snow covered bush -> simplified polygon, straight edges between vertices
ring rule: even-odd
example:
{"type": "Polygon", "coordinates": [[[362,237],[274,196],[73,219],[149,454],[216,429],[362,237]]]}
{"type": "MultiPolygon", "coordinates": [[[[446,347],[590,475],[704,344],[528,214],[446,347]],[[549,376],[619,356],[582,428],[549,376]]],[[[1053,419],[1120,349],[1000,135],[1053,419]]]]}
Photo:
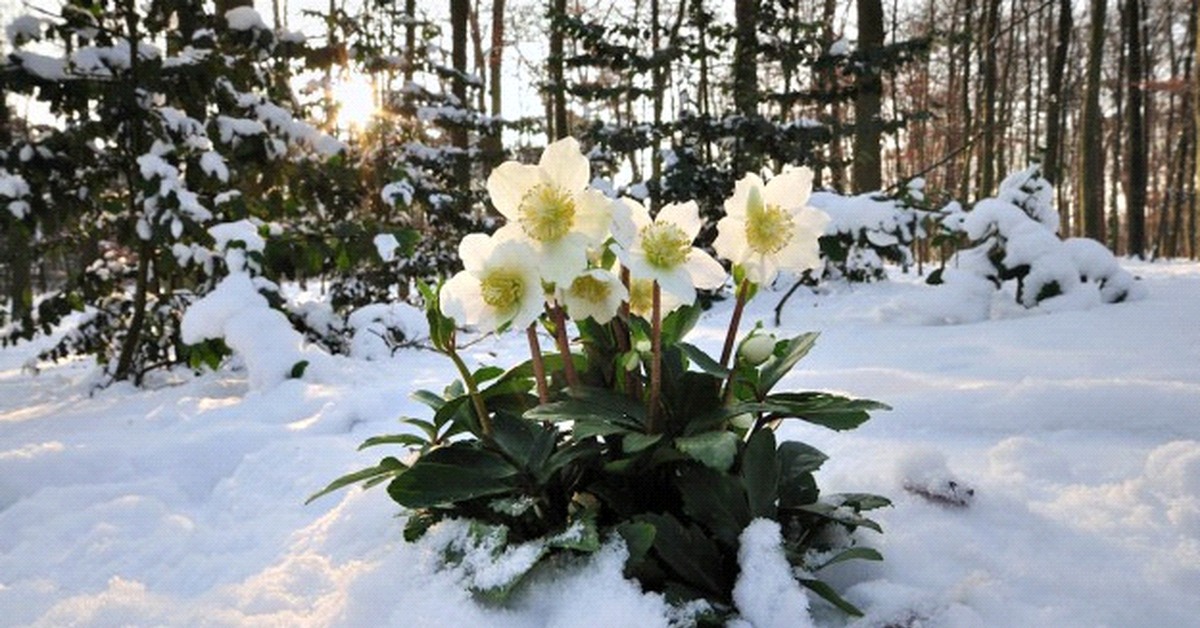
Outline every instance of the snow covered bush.
{"type": "Polygon", "coordinates": [[[548,145],[538,166],[507,162],[493,171],[486,184],[493,202],[508,221],[495,235],[470,234],[458,246],[464,269],[437,289],[425,288],[429,341],[454,364],[460,378],[440,392],[419,390],[413,396],[430,407],[432,418],[404,418],[408,432],[369,438],[362,446],[403,445],[407,452],[336,480],[313,498],[353,483],[386,484],[389,496],[408,511],[405,539],[436,538],[445,562],[463,567],[477,594],[502,599],[539,563],[562,554],[593,553],[617,538],[629,549],[625,573],[677,603],[697,600],[707,609],[697,622],[716,625],[740,612],[805,613],[803,585],[851,614],[858,611],[812,574],[825,565],[852,558],[880,559],[845,531],[880,527],[861,513],[890,502],[868,494],[822,495],[813,475],[827,457],[806,443],[776,440],[775,429],[783,420],[798,419],[836,430],[853,429],[884,404],[818,392],[780,392],[775,388],[814,345],[816,333],[778,340],[756,329],[738,341],[741,314],[748,300],[785,270],[796,274],[820,265],[817,241],[828,217],[807,205],[812,171],[793,169],[765,182],[753,174],[740,179],[726,204],[715,246],[732,263],[737,299],[719,360],[684,340],[701,313],[695,302],[698,289],[719,289],[729,280],[722,265],[694,244],[702,223],[696,203],[668,204],[653,216],[635,200],[613,201],[590,186],[590,166],[573,139],[548,145]],[[461,325],[488,332],[514,329],[527,334],[531,359],[508,369],[487,366],[471,371],[458,351],[461,325]],[[558,351],[542,353],[539,325],[550,331],[558,351]],[[771,606],[759,604],[764,593],[783,596],[771,606]]]}
{"type": "Polygon", "coordinates": [[[812,204],[829,215],[832,219],[821,240],[821,249],[825,262],[822,278],[862,282],[886,279],[885,260],[907,267],[913,262],[911,246],[915,239],[924,235],[919,223],[920,216],[918,211],[897,200],[879,197],[871,194],[849,197],[827,192],[819,192],[812,195],[812,204]]]}
{"type": "MultiPolygon", "coordinates": [[[[972,247],[958,253],[958,264],[961,269],[989,281],[998,289],[1006,282],[1014,280],[1016,301],[1026,307],[1042,306],[1050,308],[1083,307],[1100,303],[1116,303],[1139,297],[1141,291],[1133,276],[1120,267],[1112,253],[1100,243],[1086,238],[1059,239],[1057,213],[1050,204],[1053,194],[1036,165],[1006,178],[1001,184],[998,197],[979,201],[967,212],[958,211],[957,206],[942,219],[942,226],[951,232],[963,234],[972,247]]],[[[934,282],[941,280],[940,273],[933,276],[934,282]]]]}

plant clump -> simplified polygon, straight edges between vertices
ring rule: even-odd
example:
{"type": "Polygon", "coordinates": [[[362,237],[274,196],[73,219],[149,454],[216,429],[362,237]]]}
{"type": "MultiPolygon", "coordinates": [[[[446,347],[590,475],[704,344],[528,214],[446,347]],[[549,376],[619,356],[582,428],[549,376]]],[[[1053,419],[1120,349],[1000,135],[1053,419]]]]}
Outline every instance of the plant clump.
{"type": "Polygon", "coordinates": [[[827,217],[806,205],[812,173],[791,170],[770,183],[748,174],[731,199],[737,218],[723,224],[717,251],[731,251],[736,302],[721,356],[716,359],[684,339],[698,319],[697,289],[717,289],[729,279],[717,260],[692,244],[701,227],[695,203],[668,204],[653,218],[637,201],[603,199],[573,183],[590,180],[587,161],[569,138],[548,147],[539,167],[503,164],[487,182],[499,206],[528,196],[532,180],[569,181],[570,193],[607,221],[606,230],[557,249],[532,240],[540,233],[571,233],[575,225],[540,225],[538,230],[503,228],[495,235],[470,234],[459,246],[465,268],[439,288],[424,288],[431,343],[454,363],[460,377],[441,392],[418,391],[413,396],[431,408],[431,418],[403,418],[408,432],[369,438],[362,446],[402,445],[410,451],[335,480],[313,498],[351,484],[384,485],[391,498],[410,511],[403,536],[411,542],[444,525],[465,526],[464,540],[444,544],[443,558],[472,574],[468,585],[485,598],[504,598],[538,562],[565,554],[591,554],[617,538],[629,549],[624,573],[676,604],[698,601],[709,610],[701,621],[721,622],[737,613],[739,600],[755,598],[738,587],[747,537],[776,546],[794,581],[853,615],[859,612],[815,575],[825,566],[853,558],[879,560],[879,554],[847,534],[861,527],[881,531],[864,513],[890,503],[876,494],[822,494],[813,475],[828,458],[809,444],[777,439],[776,427],[795,418],[835,430],[854,429],[885,404],[818,392],[783,392],[777,387],[814,345],[817,333],[777,339],[757,326],[739,340],[740,317],[747,302],[782,269],[799,273],[820,263],[816,244],[827,217]],[[459,354],[458,333],[463,325],[485,331],[523,330],[530,344],[530,359],[507,370],[489,365],[472,371],[459,354]],[[763,217],[788,222],[790,229],[773,231],[769,248],[754,238],[763,217]],[[554,341],[556,351],[542,352],[539,325],[554,341]],[[761,520],[772,522],[760,533],[748,533],[761,520]]]}

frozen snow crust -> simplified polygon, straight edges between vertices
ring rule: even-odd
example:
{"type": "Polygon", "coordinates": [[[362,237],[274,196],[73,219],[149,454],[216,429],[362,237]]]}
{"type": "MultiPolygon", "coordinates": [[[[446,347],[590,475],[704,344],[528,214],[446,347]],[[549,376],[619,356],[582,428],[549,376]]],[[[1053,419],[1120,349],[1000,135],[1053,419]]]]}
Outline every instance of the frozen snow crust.
{"type": "MultiPolygon", "coordinates": [[[[1148,287],[1143,300],[1078,310],[1027,309],[991,286],[968,305],[914,276],[893,272],[889,282],[798,291],[784,313],[782,335],[817,329],[824,334],[790,382],[796,386],[882,400],[894,406],[851,433],[787,423],[780,437],[806,441],[830,455],[817,480],[828,491],[881,493],[894,499],[896,508],[874,512],[886,534],[863,534],[861,541],[882,551],[885,562],[852,561],[823,571],[822,576],[868,614],[856,623],[798,589],[782,586],[765,521],[747,529],[744,563],[754,565],[737,600],[743,626],[861,625],[998,626],[1191,625],[1200,614],[1200,280],[1200,265],[1121,263],[1148,287]],[[952,481],[975,490],[969,506],[952,507],[905,490],[905,485],[936,488],[952,481]],[[947,325],[957,310],[984,309],[976,324],[947,325]]],[[[440,387],[451,377],[448,363],[427,350],[363,351],[366,359],[325,356],[313,376],[256,378],[252,361],[291,363],[259,354],[277,349],[249,328],[244,366],[199,376],[162,374],[144,391],[121,384],[95,391],[96,366],[83,361],[46,366],[36,378],[19,369],[39,348],[38,343],[0,350],[0,617],[5,625],[337,625],[552,627],[681,625],[687,615],[620,576],[624,549],[616,544],[582,562],[541,574],[504,609],[474,601],[462,583],[480,572],[442,568],[434,543],[403,544],[393,502],[380,492],[345,491],[304,507],[303,500],[338,475],[375,463],[380,451],[354,451],[365,437],[397,431],[397,416],[424,412],[407,394],[417,387],[440,387]]],[[[513,363],[525,355],[524,339],[514,335],[473,345],[473,363],[513,363]]],[[[709,351],[720,343],[731,304],[726,300],[705,316],[692,338],[709,351]]],[[[769,293],[751,303],[746,320],[770,320],[775,299],[769,293]]],[[[398,314],[374,311],[360,315],[366,325],[398,314]]],[[[225,288],[248,296],[251,286],[231,284],[225,288]]]]}

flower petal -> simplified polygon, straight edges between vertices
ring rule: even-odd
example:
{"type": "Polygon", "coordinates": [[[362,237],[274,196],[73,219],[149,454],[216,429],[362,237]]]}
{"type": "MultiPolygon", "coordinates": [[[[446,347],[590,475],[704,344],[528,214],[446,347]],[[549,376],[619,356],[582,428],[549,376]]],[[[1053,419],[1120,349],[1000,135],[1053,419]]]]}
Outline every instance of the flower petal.
{"type": "Polygon", "coordinates": [[[757,175],[753,173],[746,173],[743,177],[736,182],[732,196],[727,199],[724,203],[724,207],[726,215],[740,217],[745,215],[750,190],[755,187],[762,189],[764,185],[762,179],[757,175]]]}
{"type": "Polygon", "coordinates": [[[587,237],[589,247],[597,246],[606,240],[610,231],[610,227],[613,223],[613,202],[598,190],[588,189],[575,197],[576,206],[575,223],[575,230],[587,237]]]}
{"type": "Polygon", "coordinates": [[[440,304],[442,313],[446,316],[453,319],[460,325],[475,325],[479,323],[487,306],[482,297],[479,279],[468,271],[463,271],[456,274],[442,286],[440,294],[440,304]]]}
{"type": "Polygon", "coordinates": [[[694,200],[683,203],[677,203],[669,204],[662,208],[655,219],[656,223],[669,222],[681,228],[690,241],[693,241],[698,235],[703,224],[700,218],[698,206],[694,200]]]}
{"type": "Polygon", "coordinates": [[[788,170],[770,180],[766,185],[763,191],[763,199],[767,205],[776,205],[782,208],[795,208],[804,206],[807,202],[812,188],[813,172],[807,166],[788,170]]]}
{"type": "Polygon", "coordinates": [[[517,220],[519,216],[519,209],[521,201],[529,190],[540,182],[538,167],[510,161],[502,164],[493,170],[488,178],[486,186],[490,198],[499,213],[509,220],[517,220]]]}
{"type": "Polygon", "coordinates": [[[713,247],[719,256],[735,264],[739,264],[743,261],[748,250],[745,234],[745,222],[740,218],[732,216],[725,216],[717,224],[718,233],[713,243],[713,247]]]}
{"type": "Polygon", "coordinates": [[[688,254],[685,266],[693,284],[698,288],[712,290],[718,289],[725,284],[727,277],[724,267],[707,253],[699,249],[693,248],[688,254]]]}
{"type": "MultiPolygon", "coordinates": [[[[696,296],[695,288],[687,272],[666,272],[668,273],[660,273],[656,279],[664,295],[669,294],[680,301],[686,304],[694,303],[696,296]]],[[[685,269],[678,269],[678,271],[682,271],[685,269]]]]}
{"type": "Polygon", "coordinates": [[[587,187],[590,181],[590,164],[587,158],[581,153],[579,144],[574,138],[568,137],[550,144],[545,148],[540,159],[538,166],[549,178],[556,185],[570,192],[580,191],[587,187]]]}
{"type": "Polygon", "coordinates": [[[499,239],[480,233],[472,233],[464,237],[458,246],[459,256],[467,272],[477,273],[483,269],[487,260],[492,254],[499,239]]]}
{"type": "MultiPolygon", "coordinates": [[[[613,238],[620,247],[627,248],[631,246],[638,233],[639,228],[633,218],[633,212],[629,204],[624,200],[614,200],[610,207],[612,219],[610,226],[610,231],[613,238]]],[[[646,219],[648,224],[649,219],[647,214],[646,219]]]]}

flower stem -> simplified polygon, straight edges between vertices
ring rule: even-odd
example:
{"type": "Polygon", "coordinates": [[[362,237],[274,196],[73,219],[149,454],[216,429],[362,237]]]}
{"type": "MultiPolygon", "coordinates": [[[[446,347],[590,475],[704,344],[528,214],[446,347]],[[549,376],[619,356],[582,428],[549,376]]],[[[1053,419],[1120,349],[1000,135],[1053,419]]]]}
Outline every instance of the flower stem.
{"type": "Polygon", "coordinates": [[[648,430],[650,434],[660,433],[659,423],[662,368],[661,354],[661,292],[659,284],[655,281],[652,288],[652,332],[651,336],[652,352],[650,381],[648,430]]]}
{"type": "Polygon", "coordinates": [[[573,389],[580,385],[579,377],[572,358],[567,335],[565,311],[559,303],[552,308],[548,307],[554,322],[557,346],[563,359],[564,372],[568,385],[573,389]]]}
{"type": "Polygon", "coordinates": [[[720,365],[724,368],[728,366],[732,354],[734,342],[736,338],[742,315],[747,299],[750,287],[750,283],[748,279],[743,279],[737,290],[735,308],[731,317],[720,360],[720,365]]]}
{"type": "MultiPolygon", "coordinates": [[[[618,349],[623,354],[628,353],[632,347],[630,320],[630,309],[629,300],[624,300],[619,307],[618,316],[613,319],[613,330],[618,349]]],[[[634,399],[640,399],[640,380],[627,371],[625,375],[625,392],[634,399]]],[[[628,294],[632,294],[631,277],[628,268],[621,267],[620,278],[628,294]]]]}
{"type": "Polygon", "coordinates": [[[479,393],[477,383],[465,363],[458,354],[456,348],[456,335],[452,333],[449,338],[445,352],[451,359],[457,368],[470,396],[479,421],[484,438],[491,439],[493,431],[490,417],[482,398],[479,393]]]}
{"type": "Polygon", "coordinates": [[[544,404],[548,402],[549,398],[548,390],[546,380],[545,367],[536,329],[536,321],[527,328],[527,336],[531,354],[532,365],[538,393],[539,403],[544,404]]]}

